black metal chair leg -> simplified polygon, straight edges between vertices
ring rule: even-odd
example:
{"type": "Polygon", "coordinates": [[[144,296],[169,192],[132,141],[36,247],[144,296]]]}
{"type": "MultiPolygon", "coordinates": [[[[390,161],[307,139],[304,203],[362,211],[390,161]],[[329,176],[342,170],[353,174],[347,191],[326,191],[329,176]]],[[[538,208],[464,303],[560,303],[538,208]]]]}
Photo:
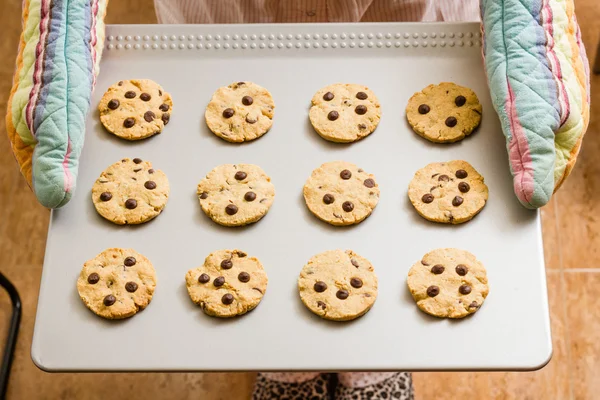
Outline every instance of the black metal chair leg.
{"type": "Polygon", "coordinates": [[[12,316],[3,356],[2,357],[2,363],[0,373],[0,399],[4,399],[6,394],[7,387],[17,339],[21,316],[22,308],[21,301],[17,290],[7,278],[0,272],[0,284],[9,294],[12,304],[12,316]]]}

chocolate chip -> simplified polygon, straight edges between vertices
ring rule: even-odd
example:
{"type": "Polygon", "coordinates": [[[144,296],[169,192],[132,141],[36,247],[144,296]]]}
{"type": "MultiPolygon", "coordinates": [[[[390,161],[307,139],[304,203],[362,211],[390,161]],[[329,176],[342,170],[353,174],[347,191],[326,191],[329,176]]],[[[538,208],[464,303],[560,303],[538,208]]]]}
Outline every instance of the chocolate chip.
{"type": "Polygon", "coordinates": [[[135,169],[132,171],[136,173],[142,170],[142,168],[137,168],[139,169],[135,169]]]}
{"type": "Polygon", "coordinates": [[[247,256],[247,254],[243,252],[238,250],[237,252],[236,250],[236,255],[237,253],[238,257],[243,258],[247,256]]]}
{"type": "Polygon", "coordinates": [[[163,113],[161,117],[162,122],[166,125],[169,123],[170,119],[170,114],[168,113],[163,113]]]}
{"type": "Polygon", "coordinates": [[[427,204],[433,202],[434,198],[433,194],[427,193],[423,195],[421,201],[427,204]]]}
{"type": "Polygon", "coordinates": [[[340,177],[345,180],[346,180],[350,179],[352,175],[351,171],[345,169],[340,172],[340,177]]]}
{"type": "Polygon", "coordinates": [[[130,117],[124,120],[123,125],[126,128],[130,128],[134,126],[135,124],[135,119],[130,117]]]}
{"type": "Polygon", "coordinates": [[[445,268],[444,266],[440,264],[436,264],[431,268],[431,272],[435,274],[440,274],[444,272],[445,268]]]}
{"type": "Polygon", "coordinates": [[[314,285],[314,290],[319,293],[324,292],[327,288],[327,286],[325,282],[321,281],[317,281],[314,285]]]}
{"type": "Polygon", "coordinates": [[[249,115],[247,117],[246,115],[245,121],[250,124],[253,124],[257,122],[257,120],[256,119],[252,119],[249,115]]]}
{"type": "Polygon", "coordinates": [[[330,121],[334,121],[338,119],[339,117],[339,113],[336,111],[332,111],[328,113],[328,118],[330,121]]]}
{"type": "Polygon", "coordinates": [[[215,287],[222,287],[225,282],[225,278],[222,276],[220,276],[214,279],[213,284],[215,287]]]}
{"type": "Polygon", "coordinates": [[[134,257],[130,256],[128,257],[126,257],[124,261],[124,265],[128,267],[134,266],[136,263],[136,259],[134,257]]]}
{"type": "Polygon", "coordinates": [[[149,169],[148,172],[150,174],[152,174],[156,171],[153,169],[149,169]]]}
{"type": "Polygon", "coordinates": [[[134,98],[136,97],[136,93],[133,91],[127,91],[124,96],[129,99],[134,98]]]}
{"type": "Polygon", "coordinates": [[[468,183],[464,182],[460,182],[458,185],[459,191],[463,193],[467,193],[470,189],[470,185],[468,183]]]}
{"type": "Polygon", "coordinates": [[[364,115],[367,111],[367,107],[363,105],[359,105],[355,108],[355,112],[359,115],[364,115]]]}
{"type": "Polygon", "coordinates": [[[342,206],[343,210],[347,212],[351,212],[354,208],[353,202],[347,201],[342,204],[342,206]]]}
{"type": "Polygon", "coordinates": [[[151,98],[150,94],[146,93],[143,93],[140,95],[140,99],[147,102],[147,100],[148,102],[151,98]]]}
{"type": "Polygon", "coordinates": [[[169,111],[169,107],[170,108],[168,104],[164,103],[159,106],[159,110],[164,112],[169,111]]]}
{"type": "Polygon", "coordinates": [[[100,279],[100,278],[99,274],[95,273],[91,273],[88,277],[87,281],[88,281],[89,284],[96,284],[100,279]]]}
{"type": "Polygon", "coordinates": [[[357,268],[359,268],[359,264],[358,263],[355,259],[351,259],[351,264],[357,268]]]}
{"type": "Polygon", "coordinates": [[[154,181],[146,181],[144,185],[146,189],[151,190],[155,189],[157,185],[156,184],[154,181]]]}
{"type": "Polygon", "coordinates": [[[123,81],[119,81],[118,84],[118,86],[122,86],[123,85],[123,81]]]}
{"type": "Polygon", "coordinates": [[[228,215],[235,215],[238,211],[238,207],[233,204],[230,204],[226,206],[225,210],[228,215]]]}
{"type": "Polygon", "coordinates": [[[227,259],[228,260],[222,260],[222,262],[220,264],[221,268],[226,269],[230,269],[234,266],[233,265],[232,261],[227,259]]]}
{"type": "Polygon", "coordinates": [[[210,281],[210,276],[208,274],[204,273],[200,275],[198,279],[198,282],[204,284],[210,281]]]}
{"type": "Polygon", "coordinates": [[[325,194],[323,197],[323,202],[326,204],[332,204],[335,200],[334,196],[330,194],[325,194]]]}
{"type": "Polygon", "coordinates": [[[244,180],[247,176],[247,174],[246,173],[242,171],[237,171],[239,172],[236,172],[235,176],[234,176],[236,180],[244,180]]]}
{"type": "Polygon", "coordinates": [[[469,308],[479,308],[479,306],[477,302],[473,301],[469,306],[469,308]]]}
{"type": "Polygon", "coordinates": [[[470,286],[465,284],[464,284],[459,287],[459,292],[464,295],[468,295],[472,290],[470,286]]]}
{"type": "Polygon", "coordinates": [[[151,122],[155,119],[155,115],[152,111],[148,111],[144,113],[144,120],[147,122],[151,122]]]}
{"type": "Polygon", "coordinates": [[[468,270],[468,269],[465,265],[461,264],[460,264],[456,266],[455,270],[457,274],[461,276],[465,276],[467,274],[468,270]]]}
{"type": "Polygon", "coordinates": [[[250,278],[250,274],[246,272],[240,272],[238,275],[238,280],[241,282],[245,283],[249,282],[250,278]]]}
{"type": "Polygon", "coordinates": [[[456,207],[460,206],[463,202],[464,201],[462,197],[459,196],[455,196],[452,201],[452,205],[456,207]]]}
{"type": "Polygon", "coordinates": [[[127,199],[125,203],[125,207],[128,209],[135,209],[137,206],[137,201],[134,199],[127,199]]]}
{"type": "Polygon", "coordinates": [[[365,100],[369,97],[368,96],[365,92],[359,92],[356,94],[356,98],[360,99],[361,100],[365,100]]]}
{"type": "Polygon", "coordinates": [[[347,290],[341,289],[336,292],[336,297],[339,299],[344,300],[348,298],[349,297],[349,293],[347,290]]]}
{"type": "Polygon", "coordinates": [[[103,192],[102,194],[101,192],[100,199],[103,201],[108,201],[112,199],[112,194],[109,192],[103,192]]]}
{"type": "Polygon", "coordinates": [[[373,188],[375,185],[375,181],[373,179],[369,178],[365,180],[364,181],[363,183],[365,187],[369,188],[373,188]]]}
{"type": "Polygon", "coordinates": [[[363,281],[359,278],[354,277],[353,279],[352,277],[350,282],[352,287],[357,288],[361,288],[363,285],[363,281]]]}
{"type": "Polygon", "coordinates": [[[317,306],[324,310],[326,309],[326,305],[325,303],[321,301],[317,301],[317,306]]]}
{"type": "Polygon", "coordinates": [[[456,106],[460,107],[464,105],[466,102],[466,98],[464,96],[460,95],[455,98],[455,102],[456,106]]]}
{"type": "Polygon", "coordinates": [[[136,164],[140,164],[142,161],[142,159],[138,158],[134,158],[132,161],[136,164]]]}
{"type": "Polygon", "coordinates": [[[236,84],[239,86],[243,85],[246,83],[242,81],[241,81],[236,84]]]}
{"type": "Polygon", "coordinates": [[[443,174],[438,177],[438,181],[441,181],[448,182],[450,179],[448,175],[443,174]]]}
{"type": "Polygon", "coordinates": [[[224,118],[230,118],[234,115],[235,111],[231,108],[228,108],[224,110],[222,114],[224,118]]]}
{"type": "Polygon", "coordinates": [[[103,304],[108,307],[113,305],[116,301],[116,300],[115,296],[111,295],[107,295],[103,300],[103,304]]]}
{"type": "Polygon", "coordinates": [[[250,96],[244,96],[242,99],[242,101],[243,105],[248,106],[252,105],[253,103],[253,98],[250,96]]]}
{"type": "Polygon", "coordinates": [[[430,111],[430,107],[426,104],[420,104],[418,108],[418,112],[423,115],[429,113],[430,111]]]}
{"type": "Polygon", "coordinates": [[[159,89],[158,92],[159,96],[162,96],[163,93],[162,90],[159,89]]]}
{"type": "Polygon", "coordinates": [[[138,287],[137,283],[131,281],[126,283],[125,288],[128,292],[132,293],[136,291],[138,288],[138,287]]]}
{"type": "Polygon", "coordinates": [[[244,199],[249,202],[251,202],[255,200],[257,196],[256,195],[254,192],[250,191],[244,195],[244,199]]]}
{"type": "Polygon", "coordinates": [[[446,126],[451,127],[453,127],[457,125],[457,119],[454,117],[448,117],[445,121],[446,126]]]}
{"type": "Polygon", "coordinates": [[[368,127],[364,124],[359,124],[358,127],[359,129],[363,130],[367,128],[368,127]]]}
{"type": "Polygon", "coordinates": [[[460,179],[463,179],[467,177],[468,175],[468,174],[465,170],[461,169],[460,169],[455,172],[455,176],[460,179]]]}
{"type": "Polygon", "coordinates": [[[432,285],[427,288],[427,295],[431,297],[434,297],[438,295],[439,293],[439,287],[432,285]]]}
{"type": "Polygon", "coordinates": [[[208,193],[206,192],[202,192],[199,197],[201,199],[206,199],[208,197],[208,193]]]}
{"type": "Polygon", "coordinates": [[[330,92],[328,92],[323,95],[323,99],[326,101],[330,101],[334,98],[334,94],[330,92]]]}
{"type": "Polygon", "coordinates": [[[107,105],[109,109],[114,110],[118,108],[120,104],[120,103],[117,99],[113,99],[109,101],[107,105]]]}
{"type": "Polygon", "coordinates": [[[224,295],[223,295],[221,300],[223,304],[228,305],[232,304],[234,300],[234,296],[228,293],[224,295]]]}

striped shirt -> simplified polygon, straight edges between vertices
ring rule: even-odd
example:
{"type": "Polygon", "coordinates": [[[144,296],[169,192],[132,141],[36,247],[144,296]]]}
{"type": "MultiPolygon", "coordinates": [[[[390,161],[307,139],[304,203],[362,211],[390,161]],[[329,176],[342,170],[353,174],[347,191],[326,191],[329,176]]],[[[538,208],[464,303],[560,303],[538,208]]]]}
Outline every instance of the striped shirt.
{"type": "Polygon", "coordinates": [[[155,7],[159,23],[171,24],[264,23],[354,22],[411,22],[444,21],[452,22],[461,21],[480,21],[479,0],[282,0],[155,0],[155,7]]]}

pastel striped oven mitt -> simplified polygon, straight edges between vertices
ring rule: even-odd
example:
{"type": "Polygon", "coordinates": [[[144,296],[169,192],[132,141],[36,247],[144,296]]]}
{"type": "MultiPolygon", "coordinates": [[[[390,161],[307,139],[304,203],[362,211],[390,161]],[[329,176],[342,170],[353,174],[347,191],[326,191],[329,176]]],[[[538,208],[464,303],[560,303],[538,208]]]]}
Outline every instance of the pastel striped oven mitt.
{"type": "Polygon", "coordinates": [[[40,203],[49,208],[57,208],[67,204],[75,189],[79,159],[84,140],[85,120],[89,107],[104,41],[104,18],[108,0],[23,0],[23,31],[21,35],[15,75],[7,109],[6,126],[11,145],[21,171],[33,189],[40,203]]]}
{"type": "Polygon", "coordinates": [[[484,50],[485,64],[494,106],[499,116],[506,139],[511,171],[514,179],[514,190],[519,200],[527,208],[537,208],[545,205],[571,172],[576,160],[589,120],[590,104],[589,67],[574,11],[573,0],[482,0],[481,8],[484,37],[484,50]]]}

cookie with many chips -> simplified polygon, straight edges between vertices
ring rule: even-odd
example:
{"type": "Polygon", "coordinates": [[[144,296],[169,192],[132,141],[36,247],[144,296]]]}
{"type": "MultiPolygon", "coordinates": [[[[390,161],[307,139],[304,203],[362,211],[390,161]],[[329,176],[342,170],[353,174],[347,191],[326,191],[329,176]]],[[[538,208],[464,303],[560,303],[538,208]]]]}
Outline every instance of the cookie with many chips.
{"type": "Polygon", "coordinates": [[[378,281],[373,267],[369,261],[350,250],[332,250],[318,254],[311,258],[301,271],[298,281],[298,288],[301,300],[308,309],[323,318],[336,321],[346,321],[355,319],[363,315],[371,309],[377,297],[378,289],[378,281]]]}
{"type": "Polygon", "coordinates": [[[266,291],[268,282],[267,275],[260,261],[255,257],[248,256],[245,252],[238,250],[221,250],[212,253],[206,258],[204,263],[201,267],[189,270],[186,275],[186,284],[191,300],[202,308],[205,313],[211,316],[226,318],[244,314],[253,309],[260,303],[266,291]]]}
{"type": "Polygon", "coordinates": [[[449,248],[435,249],[428,253],[418,262],[413,265],[409,271],[407,281],[408,287],[419,308],[426,313],[438,317],[461,318],[476,312],[482,305],[489,292],[486,270],[482,263],[477,260],[474,255],[467,251],[449,248]]]}
{"type": "Polygon", "coordinates": [[[156,285],[156,277],[154,267],[148,259],[133,249],[109,248],[84,264],[77,282],[77,290],[82,300],[87,307],[98,316],[109,319],[121,319],[130,317],[146,307],[151,302],[156,285]]]}

